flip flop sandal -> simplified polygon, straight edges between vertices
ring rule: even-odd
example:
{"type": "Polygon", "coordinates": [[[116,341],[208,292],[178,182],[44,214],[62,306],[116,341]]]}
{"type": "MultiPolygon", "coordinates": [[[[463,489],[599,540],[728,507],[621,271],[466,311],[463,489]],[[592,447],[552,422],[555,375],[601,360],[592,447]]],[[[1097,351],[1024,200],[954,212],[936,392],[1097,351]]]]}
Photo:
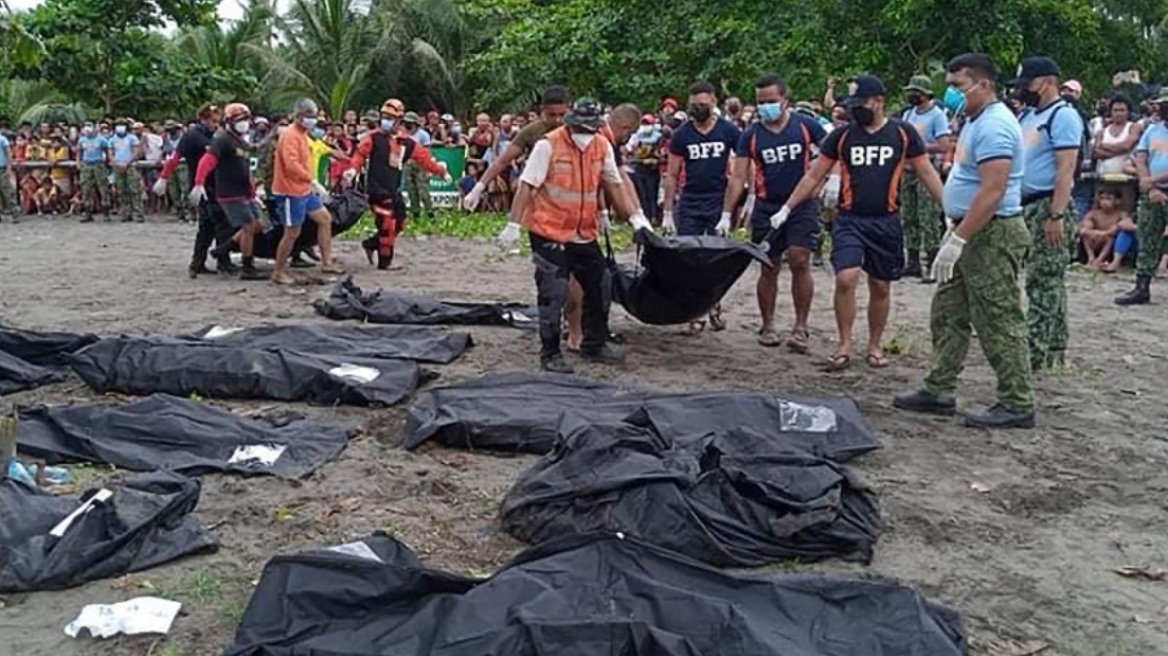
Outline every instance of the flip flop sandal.
{"type": "Polygon", "coordinates": [[[866,361],[869,367],[875,369],[879,369],[886,368],[890,363],[889,359],[884,354],[868,354],[866,357],[866,361]]]}
{"type": "Polygon", "coordinates": [[[274,284],[284,286],[291,286],[296,284],[295,278],[287,277],[282,278],[272,277],[270,281],[274,284]]]}
{"type": "Polygon", "coordinates": [[[723,317],[723,313],[720,308],[710,313],[709,318],[710,328],[711,332],[719,332],[724,330],[727,328],[727,324],[723,317]]]}
{"type": "Polygon", "coordinates": [[[791,336],[787,341],[786,345],[790,351],[799,354],[806,354],[809,350],[809,333],[806,331],[794,331],[791,336]]]}
{"type": "Polygon", "coordinates": [[[782,341],[774,330],[768,330],[762,331],[760,330],[758,334],[758,343],[764,347],[773,348],[779,346],[782,342],[782,341]]]}
{"type": "Polygon", "coordinates": [[[829,359],[825,370],[828,372],[841,372],[849,368],[851,361],[851,355],[839,354],[833,356],[829,359]]]}
{"type": "Polygon", "coordinates": [[[333,265],[323,266],[321,268],[321,272],[327,274],[333,274],[337,275],[344,274],[346,270],[342,266],[334,264],[333,265]]]}

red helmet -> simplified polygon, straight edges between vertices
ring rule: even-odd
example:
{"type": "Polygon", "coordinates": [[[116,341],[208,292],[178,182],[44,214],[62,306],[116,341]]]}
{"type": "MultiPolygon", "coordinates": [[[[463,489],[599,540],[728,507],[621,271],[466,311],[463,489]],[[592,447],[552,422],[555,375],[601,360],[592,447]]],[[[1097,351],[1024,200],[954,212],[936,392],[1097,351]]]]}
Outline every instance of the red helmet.
{"type": "Polygon", "coordinates": [[[251,116],[250,109],[245,105],[241,103],[230,103],[224,108],[223,117],[228,123],[248,118],[251,116]]]}
{"type": "Polygon", "coordinates": [[[405,111],[405,107],[401,100],[391,98],[384,102],[380,110],[381,114],[397,120],[399,120],[403,118],[405,111]]]}

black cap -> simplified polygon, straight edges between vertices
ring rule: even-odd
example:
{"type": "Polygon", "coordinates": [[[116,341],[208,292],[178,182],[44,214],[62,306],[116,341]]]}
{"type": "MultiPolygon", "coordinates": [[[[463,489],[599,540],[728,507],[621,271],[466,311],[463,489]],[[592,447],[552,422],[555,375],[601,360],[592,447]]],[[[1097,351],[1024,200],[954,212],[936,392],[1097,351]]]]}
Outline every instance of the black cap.
{"type": "Polygon", "coordinates": [[[1006,85],[1012,87],[1018,87],[1024,82],[1040,77],[1054,76],[1056,77],[1060,76],[1060,70],[1058,65],[1053,58],[1042,56],[1026,57],[1020,65],[1017,74],[1015,78],[1006,82],[1006,85]]]}
{"type": "Polygon", "coordinates": [[[856,105],[861,104],[871,97],[886,95],[886,88],[883,82],[880,78],[873,75],[861,75],[851,79],[850,82],[854,89],[849,95],[846,101],[848,105],[856,105]]]}

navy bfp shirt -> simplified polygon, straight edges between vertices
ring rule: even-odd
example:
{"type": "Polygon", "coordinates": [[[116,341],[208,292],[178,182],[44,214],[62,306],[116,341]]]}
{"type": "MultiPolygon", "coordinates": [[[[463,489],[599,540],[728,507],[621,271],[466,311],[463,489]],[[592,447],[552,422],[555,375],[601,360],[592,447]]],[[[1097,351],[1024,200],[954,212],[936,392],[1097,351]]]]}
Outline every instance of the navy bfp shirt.
{"type": "Polygon", "coordinates": [[[810,168],[815,155],[813,151],[827,134],[821,124],[814,120],[792,112],[781,131],[775,132],[761,124],[754,124],[748,127],[740,139],[736,151],[737,156],[750,158],[755,168],[755,189],[756,199],[755,214],[768,216],[776,212],[786,201],[810,168]]]}
{"type": "Polygon", "coordinates": [[[683,159],[684,184],[681,189],[681,196],[724,196],[728,183],[728,168],[729,160],[741,136],[741,131],[726,119],[718,118],[709,134],[702,134],[692,121],[687,122],[674,132],[670,145],[670,153],[683,159]]]}

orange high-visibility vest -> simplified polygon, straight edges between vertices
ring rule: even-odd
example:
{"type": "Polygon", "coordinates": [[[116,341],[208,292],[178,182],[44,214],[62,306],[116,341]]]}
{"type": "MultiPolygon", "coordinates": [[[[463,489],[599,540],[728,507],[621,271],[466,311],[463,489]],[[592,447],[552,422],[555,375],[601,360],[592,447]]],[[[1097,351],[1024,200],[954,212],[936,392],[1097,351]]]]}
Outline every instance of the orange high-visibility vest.
{"type": "Polygon", "coordinates": [[[578,238],[588,241],[595,240],[599,234],[599,196],[608,141],[599,135],[594,138],[587,149],[581,150],[576,144],[567,128],[561,127],[544,136],[551,145],[551,155],[546,179],[543,185],[535,191],[528,229],[535,234],[553,241],[566,243],[578,238]]]}

